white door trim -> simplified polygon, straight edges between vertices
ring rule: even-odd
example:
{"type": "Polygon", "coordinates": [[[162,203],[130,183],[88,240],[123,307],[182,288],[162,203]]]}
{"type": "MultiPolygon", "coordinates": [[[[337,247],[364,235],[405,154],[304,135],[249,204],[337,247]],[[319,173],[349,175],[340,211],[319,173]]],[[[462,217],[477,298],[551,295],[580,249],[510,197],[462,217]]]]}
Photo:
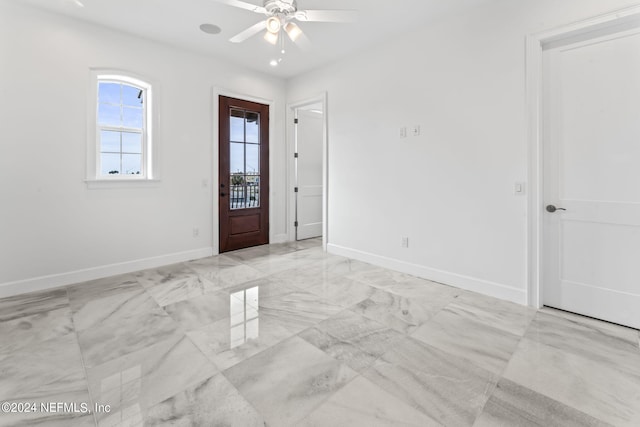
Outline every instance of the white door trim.
{"type": "Polygon", "coordinates": [[[322,247],[326,252],[328,241],[328,182],[329,178],[328,157],[329,153],[328,134],[328,111],[327,92],[324,92],[319,95],[300,101],[287,104],[286,114],[287,142],[287,154],[288,158],[287,165],[287,201],[289,217],[288,220],[288,237],[290,241],[295,240],[295,228],[293,224],[295,216],[295,161],[294,157],[295,149],[295,128],[294,121],[296,109],[302,107],[313,104],[321,103],[323,111],[323,127],[322,172],[323,176],[322,181],[323,185],[322,208],[322,247]]]}
{"type": "Polygon", "coordinates": [[[528,228],[527,236],[528,244],[527,278],[528,284],[528,290],[527,301],[528,305],[537,308],[542,307],[542,287],[541,282],[543,265],[541,252],[543,235],[542,214],[544,205],[543,182],[543,136],[542,85],[543,79],[542,64],[543,50],[545,46],[558,41],[579,37],[587,33],[640,21],[640,5],[604,14],[557,28],[529,35],[526,40],[526,102],[528,114],[529,171],[528,228]]]}
{"type": "MultiPolygon", "coordinates": [[[[256,97],[232,91],[217,86],[212,89],[213,96],[212,100],[213,146],[211,157],[212,166],[211,186],[210,190],[213,201],[212,205],[213,239],[213,255],[219,254],[219,199],[217,195],[219,188],[219,165],[218,161],[219,149],[219,96],[234,98],[267,105],[269,106],[269,142],[271,147],[275,140],[276,117],[275,100],[256,97]]],[[[269,173],[270,171],[269,196],[269,243],[276,243],[281,240],[274,234],[274,224],[276,222],[271,219],[274,212],[274,206],[275,200],[272,182],[272,173],[275,169],[274,151],[270,147],[269,154],[269,173]]]]}

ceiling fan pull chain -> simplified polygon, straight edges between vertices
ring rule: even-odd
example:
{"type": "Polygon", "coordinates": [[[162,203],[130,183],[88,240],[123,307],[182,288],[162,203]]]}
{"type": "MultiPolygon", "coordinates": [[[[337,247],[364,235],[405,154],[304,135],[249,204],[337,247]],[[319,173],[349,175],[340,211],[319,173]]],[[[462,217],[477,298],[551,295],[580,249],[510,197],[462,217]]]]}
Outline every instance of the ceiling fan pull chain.
{"type": "Polygon", "coordinates": [[[285,37],[281,37],[280,39],[281,43],[281,54],[283,54],[284,55],[286,51],[285,50],[285,37]]]}

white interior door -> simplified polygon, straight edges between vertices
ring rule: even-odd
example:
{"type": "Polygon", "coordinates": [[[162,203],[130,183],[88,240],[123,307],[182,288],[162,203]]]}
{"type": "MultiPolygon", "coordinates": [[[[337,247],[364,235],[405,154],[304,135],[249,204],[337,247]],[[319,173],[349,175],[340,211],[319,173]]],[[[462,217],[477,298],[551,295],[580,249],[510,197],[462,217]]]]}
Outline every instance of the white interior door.
{"type": "Polygon", "coordinates": [[[543,274],[543,301],[545,305],[633,327],[640,328],[640,32],[637,28],[547,49],[543,55],[544,73],[544,204],[567,209],[544,213],[543,274]]]}
{"type": "Polygon", "coordinates": [[[299,240],[322,236],[323,167],[322,160],[324,121],[322,112],[315,108],[310,110],[298,109],[297,114],[298,122],[296,126],[297,170],[297,186],[298,190],[297,197],[297,239],[299,240]]]}

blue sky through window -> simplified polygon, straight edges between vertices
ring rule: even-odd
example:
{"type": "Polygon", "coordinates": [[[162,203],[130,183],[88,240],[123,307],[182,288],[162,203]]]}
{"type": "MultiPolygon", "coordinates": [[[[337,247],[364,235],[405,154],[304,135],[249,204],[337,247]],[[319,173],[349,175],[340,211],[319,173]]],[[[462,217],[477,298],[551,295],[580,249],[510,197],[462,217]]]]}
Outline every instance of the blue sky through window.
{"type": "Polygon", "coordinates": [[[231,142],[230,151],[230,173],[253,174],[260,173],[260,158],[259,153],[260,149],[259,140],[259,113],[245,112],[241,110],[232,110],[230,124],[230,138],[231,142]],[[246,168],[245,165],[245,154],[246,156],[246,168]]]}
{"type": "Polygon", "coordinates": [[[101,175],[126,174],[140,174],[142,169],[142,151],[143,147],[142,134],[144,123],[144,107],[141,89],[127,84],[114,82],[98,82],[98,123],[102,128],[100,132],[100,149],[101,175]]]}

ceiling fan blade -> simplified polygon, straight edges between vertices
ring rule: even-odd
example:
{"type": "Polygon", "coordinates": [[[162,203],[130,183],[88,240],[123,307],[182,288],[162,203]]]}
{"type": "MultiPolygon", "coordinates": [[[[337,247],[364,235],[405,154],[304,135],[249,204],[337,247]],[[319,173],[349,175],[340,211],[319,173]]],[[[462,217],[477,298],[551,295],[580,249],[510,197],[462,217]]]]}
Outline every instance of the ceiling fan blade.
{"type": "Polygon", "coordinates": [[[238,34],[230,39],[230,42],[235,43],[240,43],[257,34],[261,31],[265,29],[267,25],[266,21],[261,21],[238,34]]]}
{"type": "Polygon", "coordinates": [[[345,23],[354,22],[357,18],[357,10],[302,10],[295,13],[295,18],[303,22],[332,22],[345,23]]]}
{"type": "Polygon", "coordinates": [[[255,5],[250,3],[238,0],[212,0],[214,1],[231,6],[240,8],[252,11],[257,13],[266,14],[266,10],[264,7],[255,5]]]}

